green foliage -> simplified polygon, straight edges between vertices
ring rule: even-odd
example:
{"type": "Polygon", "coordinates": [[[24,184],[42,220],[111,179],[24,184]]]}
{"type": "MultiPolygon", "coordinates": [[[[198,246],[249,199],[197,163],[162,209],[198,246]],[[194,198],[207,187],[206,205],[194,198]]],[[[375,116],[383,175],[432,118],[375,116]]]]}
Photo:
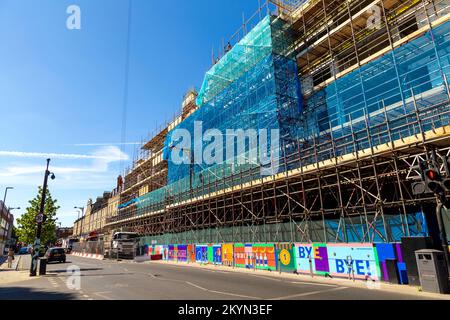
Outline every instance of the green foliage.
{"type": "Polygon", "coordinates": [[[17,239],[18,238],[17,231],[17,226],[16,228],[13,224],[11,235],[12,240],[13,239],[17,239]]]}
{"type": "MultiPolygon", "coordinates": [[[[26,210],[26,212],[21,217],[17,219],[17,235],[20,242],[24,242],[28,244],[33,244],[35,239],[37,225],[35,221],[36,216],[39,212],[42,195],[42,187],[38,187],[38,195],[33,199],[29,201],[30,206],[26,210]]],[[[57,200],[52,198],[50,192],[47,187],[46,193],[46,197],[44,211],[44,215],[46,216],[46,220],[42,225],[41,240],[41,244],[44,245],[50,242],[56,242],[56,223],[57,219],[56,217],[57,211],[60,207],[56,204],[57,200]]]]}

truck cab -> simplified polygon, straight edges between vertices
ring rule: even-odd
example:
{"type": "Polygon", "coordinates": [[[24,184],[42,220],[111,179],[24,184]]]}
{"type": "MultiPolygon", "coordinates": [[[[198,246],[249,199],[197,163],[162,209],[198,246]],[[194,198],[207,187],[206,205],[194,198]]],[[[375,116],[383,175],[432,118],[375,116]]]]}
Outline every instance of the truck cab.
{"type": "Polygon", "coordinates": [[[132,232],[115,232],[113,236],[111,248],[111,256],[113,257],[117,256],[117,258],[132,259],[134,258],[137,245],[139,238],[139,234],[132,232]]]}

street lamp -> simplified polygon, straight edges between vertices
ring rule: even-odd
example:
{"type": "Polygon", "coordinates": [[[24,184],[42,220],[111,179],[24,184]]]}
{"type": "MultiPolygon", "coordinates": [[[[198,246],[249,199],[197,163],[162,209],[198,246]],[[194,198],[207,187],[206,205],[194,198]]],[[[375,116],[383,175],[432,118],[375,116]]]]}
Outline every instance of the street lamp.
{"type": "Polygon", "coordinates": [[[41,198],[40,209],[36,218],[37,228],[35,241],[33,251],[32,261],[30,269],[30,277],[36,276],[37,270],[37,263],[39,258],[40,246],[40,241],[42,228],[42,224],[45,219],[44,213],[45,207],[46,194],[48,179],[49,175],[52,180],[54,180],[56,175],[48,170],[50,161],[50,159],[47,159],[47,164],[44,179],[42,190],[42,194],[41,198]]]}
{"type": "Polygon", "coordinates": [[[2,205],[4,209],[6,207],[6,203],[5,203],[8,190],[13,189],[15,188],[13,187],[6,187],[5,189],[3,201],[3,205],[2,205]]]}
{"type": "Polygon", "coordinates": [[[16,210],[20,210],[22,208],[18,207],[14,208],[8,207],[8,211],[16,210]]]}
{"type": "MultiPolygon", "coordinates": [[[[82,217],[83,218],[84,208],[85,207],[79,207],[75,206],[74,209],[76,209],[81,210],[78,212],[78,226],[80,223],[80,211],[81,211],[81,215],[82,217]]],[[[82,222],[83,220],[82,218],[81,222],[80,232],[79,233],[81,239],[82,226],[82,222]]],[[[77,232],[78,234],[78,229],[77,232]]]]}

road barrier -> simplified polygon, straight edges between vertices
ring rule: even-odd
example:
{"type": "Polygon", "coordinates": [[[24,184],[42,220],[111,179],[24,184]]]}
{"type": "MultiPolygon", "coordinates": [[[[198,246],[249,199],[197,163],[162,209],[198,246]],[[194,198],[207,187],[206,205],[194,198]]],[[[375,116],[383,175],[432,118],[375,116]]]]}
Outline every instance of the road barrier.
{"type": "Polygon", "coordinates": [[[81,252],[75,252],[73,250],[71,254],[74,256],[77,256],[87,258],[95,259],[99,260],[103,260],[104,259],[104,255],[102,254],[85,253],[81,252]]]}

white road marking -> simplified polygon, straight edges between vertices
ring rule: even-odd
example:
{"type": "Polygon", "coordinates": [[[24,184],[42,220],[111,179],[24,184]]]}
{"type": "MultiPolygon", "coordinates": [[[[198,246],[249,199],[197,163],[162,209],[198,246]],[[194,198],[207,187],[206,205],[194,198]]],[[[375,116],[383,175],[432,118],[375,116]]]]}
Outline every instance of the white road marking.
{"type": "Polygon", "coordinates": [[[157,277],[152,274],[148,273],[150,274],[148,275],[155,279],[163,281],[169,281],[185,283],[189,285],[197,288],[203,291],[220,294],[245,298],[257,300],[261,300],[263,298],[244,295],[237,294],[226,292],[219,291],[207,289],[188,281],[181,280],[175,279],[166,279],[157,277]]]}
{"type": "MultiPolygon", "coordinates": [[[[270,280],[279,282],[283,282],[283,280],[282,279],[278,279],[273,277],[261,275],[253,274],[255,273],[248,273],[248,275],[255,277],[262,278],[270,280]]],[[[244,274],[246,273],[236,272],[239,274],[244,274]]]]}
{"type": "Polygon", "coordinates": [[[302,284],[318,286],[337,287],[338,287],[338,285],[332,284],[326,284],[311,282],[294,281],[290,283],[297,284],[302,284]]]}
{"type": "Polygon", "coordinates": [[[186,281],[186,283],[199,289],[205,291],[213,293],[221,294],[226,295],[239,297],[243,298],[247,298],[256,300],[260,300],[263,298],[258,297],[243,295],[226,292],[219,291],[207,289],[190,282],[186,281]]]}
{"type": "Polygon", "coordinates": [[[348,289],[348,287],[337,287],[339,288],[327,289],[329,290],[315,291],[297,294],[286,296],[269,299],[267,300],[283,300],[293,298],[295,298],[307,296],[318,294],[329,293],[327,292],[338,291],[348,289]]]}

